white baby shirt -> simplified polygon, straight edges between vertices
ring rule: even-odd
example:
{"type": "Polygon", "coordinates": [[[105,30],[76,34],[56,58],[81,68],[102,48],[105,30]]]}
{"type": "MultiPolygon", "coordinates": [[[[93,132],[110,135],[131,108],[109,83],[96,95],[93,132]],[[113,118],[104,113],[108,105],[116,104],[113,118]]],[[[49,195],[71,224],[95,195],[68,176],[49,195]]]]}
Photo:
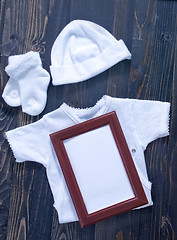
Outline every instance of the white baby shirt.
{"type": "Polygon", "coordinates": [[[125,99],[115,98],[105,95],[93,107],[84,109],[73,108],[64,103],[56,110],[45,115],[37,122],[6,132],[7,139],[12,149],[17,162],[30,161],[34,161],[43,164],[46,169],[48,179],[54,199],[54,204],[59,216],[59,222],[62,223],[77,221],[78,219],[63,176],[49,136],[52,133],[93,118],[112,111],[116,111],[118,117],[128,145],[137,170],[149,204],[140,207],[140,208],[149,206],[153,204],[151,197],[151,182],[149,182],[146,167],[144,155],[144,151],[149,143],[157,138],[167,136],[169,133],[169,115],[170,103],[164,102],[145,100],[125,99]]]}

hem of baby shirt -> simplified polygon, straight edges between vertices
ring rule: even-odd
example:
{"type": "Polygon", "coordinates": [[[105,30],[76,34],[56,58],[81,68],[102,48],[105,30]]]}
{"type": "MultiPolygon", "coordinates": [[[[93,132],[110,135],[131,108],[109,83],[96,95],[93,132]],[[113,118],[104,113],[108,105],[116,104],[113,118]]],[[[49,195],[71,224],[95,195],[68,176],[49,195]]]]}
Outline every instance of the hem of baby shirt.
{"type": "Polygon", "coordinates": [[[137,166],[136,161],[133,157],[133,161],[135,165],[135,167],[136,169],[141,183],[147,199],[148,203],[145,204],[139,207],[133,209],[133,210],[138,209],[139,209],[151,206],[153,205],[151,190],[152,190],[152,183],[153,182],[149,181],[148,176],[146,178],[139,167],[137,166]]]}
{"type": "MultiPolygon", "coordinates": [[[[54,201],[53,206],[56,210],[58,215],[58,219],[60,224],[65,223],[74,222],[79,221],[74,205],[71,199],[71,198],[66,201],[65,204],[62,204],[64,199],[66,200],[66,190],[67,186],[61,185],[60,194],[61,195],[58,195],[56,199],[54,197],[54,201]]],[[[67,191],[68,193],[68,190],[67,191]]]]}
{"type": "Polygon", "coordinates": [[[137,169],[137,170],[141,183],[146,196],[148,203],[145,204],[139,207],[132,209],[134,210],[143,208],[148,207],[153,205],[151,190],[152,188],[152,184],[149,180],[144,178],[144,177],[141,173],[141,171],[137,169]]]}
{"type": "Polygon", "coordinates": [[[64,211],[60,208],[59,210],[56,204],[54,202],[53,206],[56,210],[58,215],[58,220],[60,224],[67,223],[78,222],[79,220],[77,216],[77,220],[75,216],[75,218],[71,217],[70,218],[68,214],[67,214],[68,212],[69,211],[64,211]],[[67,215],[67,216],[64,217],[64,215],[67,215]],[[63,213],[65,212],[65,214],[63,213]]]}
{"type": "Polygon", "coordinates": [[[144,190],[148,203],[133,209],[133,210],[140,209],[152,206],[154,205],[152,198],[151,190],[152,188],[152,183],[149,181],[148,180],[149,184],[147,184],[151,186],[150,187],[146,185],[146,183],[147,181],[142,180],[141,175],[139,175],[140,177],[140,181],[141,179],[142,186],[144,190]]]}

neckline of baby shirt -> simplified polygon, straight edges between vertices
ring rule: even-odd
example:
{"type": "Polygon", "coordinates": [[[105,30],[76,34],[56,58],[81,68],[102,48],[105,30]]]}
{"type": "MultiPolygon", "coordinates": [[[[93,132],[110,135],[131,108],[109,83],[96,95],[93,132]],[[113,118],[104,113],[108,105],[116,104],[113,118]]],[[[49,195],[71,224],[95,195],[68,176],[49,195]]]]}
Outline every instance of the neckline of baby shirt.
{"type": "Polygon", "coordinates": [[[108,96],[106,95],[104,95],[101,99],[97,101],[95,105],[93,107],[81,108],[77,108],[70,106],[64,102],[61,106],[61,108],[67,115],[68,116],[76,123],[80,123],[85,121],[99,116],[106,113],[110,105],[110,100],[108,96]]]}

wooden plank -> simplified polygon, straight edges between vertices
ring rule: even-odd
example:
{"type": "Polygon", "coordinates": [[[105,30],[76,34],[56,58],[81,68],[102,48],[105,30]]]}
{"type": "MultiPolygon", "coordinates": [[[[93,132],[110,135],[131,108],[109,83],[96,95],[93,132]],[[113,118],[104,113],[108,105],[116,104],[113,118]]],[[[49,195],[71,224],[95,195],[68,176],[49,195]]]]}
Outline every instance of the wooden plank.
{"type": "MultiPolygon", "coordinates": [[[[7,239],[41,239],[49,239],[51,231],[52,215],[53,206],[52,205],[53,201],[46,177],[44,168],[38,164],[30,163],[18,164],[14,163],[14,158],[7,142],[3,135],[1,138],[2,160],[2,172],[3,174],[1,187],[2,191],[0,196],[2,207],[5,211],[9,213],[9,217],[7,219],[7,214],[2,214],[6,221],[7,239]],[[49,227],[44,228],[45,224],[49,227]],[[44,208],[47,210],[44,212],[44,208]]],[[[24,53],[33,50],[40,50],[44,53],[45,45],[45,38],[47,19],[48,19],[47,12],[49,2],[43,3],[40,1],[30,1],[26,2],[22,1],[6,1],[6,6],[4,16],[4,27],[3,32],[1,57],[2,63],[2,71],[1,86],[3,90],[8,78],[4,72],[4,68],[7,64],[7,56],[15,54],[24,53]]],[[[11,108],[1,100],[1,128],[2,132],[30,123],[37,120],[37,117],[33,118],[21,112],[21,107],[17,108],[11,108]]],[[[5,239],[6,235],[4,232],[3,238],[5,239]]]]}
{"type": "MultiPolygon", "coordinates": [[[[176,34],[176,14],[177,6],[175,1],[147,1],[147,6],[145,7],[144,3],[141,4],[136,0],[135,13],[134,12],[135,20],[132,44],[132,52],[134,53],[134,57],[131,62],[131,81],[130,96],[134,98],[158,100],[165,101],[169,101],[173,98],[172,94],[174,57],[174,49],[176,38],[174,37],[176,34]]],[[[154,206],[152,207],[150,221],[147,221],[143,213],[142,214],[141,222],[145,222],[146,224],[144,231],[139,235],[139,239],[176,239],[176,235],[173,229],[176,229],[176,225],[166,210],[169,200],[169,195],[167,191],[169,187],[169,181],[170,177],[167,173],[169,168],[171,168],[170,159],[169,148],[171,144],[168,138],[164,138],[151,143],[146,150],[146,162],[150,179],[153,183],[152,190],[152,194],[154,202],[154,206]]]]}
{"type": "MultiPolygon", "coordinates": [[[[168,148],[168,150],[166,154],[166,159],[165,166],[166,164],[165,172],[164,189],[163,204],[161,224],[161,238],[164,239],[177,239],[177,224],[176,219],[177,209],[175,199],[176,194],[177,190],[177,176],[176,157],[177,151],[176,153],[177,147],[177,122],[176,124],[177,118],[177,93],[176,89],[177,85],[177,44],[176,37],[172,32],[172,36],[173,36],[175,40],[174,53],[173,76],[173,80],[171,94],[171,99],[172,104],[171,109],[170,132],[168,148]]],[[[175,26],[175,32],[177,31],[176,26],[177,22],[177,18],[173,19],[175,26]]]]}
{"type": "MultiPolygon", "coordinates": [[[[7,117],[9,110],[3,106],[2,100],[0,103],[0,130],[1,128],[0,137],[0,239],[4,240],[5,238],[6,240],[9,209],[9,198],[11,190],[11,182],[12,170],[11,172],[12,165],[11,158],[12,154],[9,150],[9,145],[5,142],[4,137],[4,132],[8,129],[10,122],[12,125],[12,116],[14,116],[14,111],[11,111],[7,117]]],[[[7,81],[7,77],[5,76],[3,67],[5,63],[5,61],[3,57],[2,58],[3,46],[3,40],[2,42],[3,37],[2,33],[3,33],[5,25],[4,22],[5,17],[6,1],[0,1],[0,47],[1,45],[0,52],[0,70],[1,90],[3,85],[3,80],[6,79],[7,81]]]]}

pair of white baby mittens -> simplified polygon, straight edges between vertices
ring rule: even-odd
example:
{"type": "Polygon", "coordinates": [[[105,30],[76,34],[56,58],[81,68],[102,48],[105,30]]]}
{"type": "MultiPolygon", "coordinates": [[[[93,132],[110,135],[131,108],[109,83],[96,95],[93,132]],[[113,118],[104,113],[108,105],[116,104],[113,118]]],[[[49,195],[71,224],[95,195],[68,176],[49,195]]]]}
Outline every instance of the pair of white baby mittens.
{"type": "Polygon", "coordinates": [[[43,68],[39,53],[31,51],[20,55],[10,56],[8,60],[8,65],[5,69],[6,72],[10,77],[4,89],[2,96],[7,104],[13,107],[22,106],[22,111],[30,115],[35,116],[41,113],[44,109],[46,104],[47,98],[47,90],[50,80],[50,76],[48,72],[43,68]]]}

